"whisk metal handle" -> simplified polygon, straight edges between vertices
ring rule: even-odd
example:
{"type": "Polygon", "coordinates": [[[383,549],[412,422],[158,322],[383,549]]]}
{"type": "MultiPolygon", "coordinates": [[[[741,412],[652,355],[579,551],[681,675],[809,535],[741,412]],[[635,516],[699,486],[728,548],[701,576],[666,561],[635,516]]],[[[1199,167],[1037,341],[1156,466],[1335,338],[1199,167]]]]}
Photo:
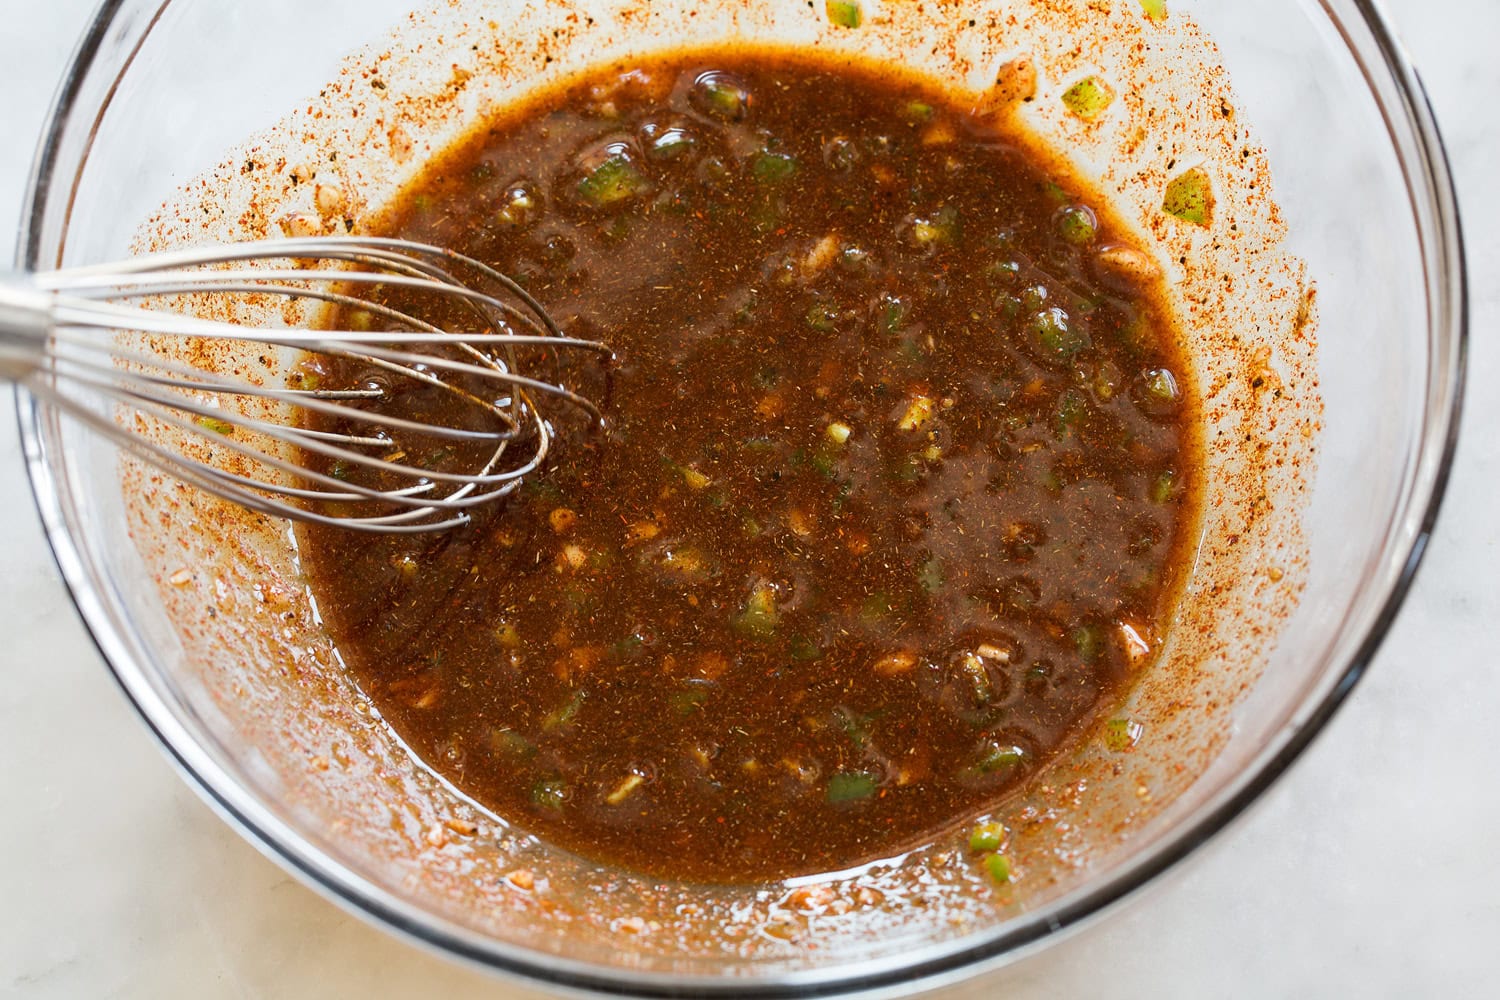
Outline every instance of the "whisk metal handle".
{"type": "Polygon", "coordinates": [[[55,297],[52,293],[34,288],[23,279],[0,275],[0,377],[13,381],[21,380],[39,367],[43,360],[46,342],[54,327],[55,297]]]}

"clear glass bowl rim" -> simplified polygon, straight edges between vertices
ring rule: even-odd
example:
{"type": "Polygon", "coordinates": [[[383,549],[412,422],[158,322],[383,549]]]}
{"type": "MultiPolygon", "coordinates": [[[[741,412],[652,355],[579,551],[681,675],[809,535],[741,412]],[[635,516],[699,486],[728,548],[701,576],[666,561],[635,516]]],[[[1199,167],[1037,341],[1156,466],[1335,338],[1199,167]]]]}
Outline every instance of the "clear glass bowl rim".
{"type": "MultiPolygon", "coordinates": [[[[1350,0],[1374,50],[1354,53],[1392,135],[1394,146],[1419,223],[1428,223],[1431,238],[1422,240],[1430,342],[1449,344],[1448,365],[1430,365],[1420,446],[1406,501],[1394,523],[1409,530],[1409,541],[1387,554],[1388,586],[1370,628],[1322,695],[1279,732],[1251,768],[1147,850],[1044,909],[954,947],[910,952],[901,963],[865,973],[820,975],[814,970],[773,979],[677,977],[556,959],[478,936],[434,917],[356,875],[309,843],[199,749],[165,702],[156,696],[109,614],[66,519],[43,430],[44,407],[23,389],[16,389],[18,427],[31,486],[49,545],[76,609],[118,684],[184,778],[212,808],[262,853],[353,914],[438,952],[526,982],[570,993],[665,997],[708,994],[745,996],[890,995],[941,986],[1015,959],[1104,912],[1192,854],[1237,818],[1306,750],[1361,679],[1401,608],[1434,527],[1454,460],[1463,395],[1468,337],[1468,294],[1461,221],[1446,152],[1420,78],[1372,0],[1350,0]],[[1385,73],[1397,99],[1385,101],[1370,74],[1385,73]]],[[[130,0],[102,0],[76,48],[54,98],[30,175],[15,257],[18,269],[34,270],[40,262],[47,200],[71,195],[71,185],[55,184],[62,140],[96,60],[100,58],[117,15],[130,0]]],[[[1327,0],[1318,0],[1332,23],[1341,21],[1327,0]]],[[[1349,31],[1340,35],[1353,48],[1349,31]]]]}

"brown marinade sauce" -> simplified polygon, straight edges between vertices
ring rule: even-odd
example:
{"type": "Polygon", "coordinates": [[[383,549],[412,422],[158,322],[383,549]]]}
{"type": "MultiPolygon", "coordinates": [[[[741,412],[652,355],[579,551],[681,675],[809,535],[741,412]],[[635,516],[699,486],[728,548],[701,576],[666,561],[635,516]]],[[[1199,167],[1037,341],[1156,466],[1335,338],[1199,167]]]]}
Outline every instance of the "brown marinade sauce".
{"type": "MultiPolygon", "coordinates": [[[[932,88],[889,69],[734,49],[608,69],[507,113],[434,163],[387,218],[385,232],[456,248],[520,279],[573,335],[605,339],[618,353],[603,433],[563,429],[546,469],[509,501],[476,511],[471,527],[441,534],[375,538],[330,528],[304,530],[301,544],[315,596],[345,661],[380,712],[426,763],[505,819],[580,854],[664,877],[737,882],[844,868],[914,847],[994,805],[1107,710],[1158,644],[1189,550],[1198,419],[1173,373],[1185,370],[1156,277],[1132,276],[1125,234],[1066,168],[932,88]]],[[[350,367],[321,377],[353,385],[371,376],[350,367]]],[[[394,405],[419,414],[443,403],[410,397],[394,405]]]]}

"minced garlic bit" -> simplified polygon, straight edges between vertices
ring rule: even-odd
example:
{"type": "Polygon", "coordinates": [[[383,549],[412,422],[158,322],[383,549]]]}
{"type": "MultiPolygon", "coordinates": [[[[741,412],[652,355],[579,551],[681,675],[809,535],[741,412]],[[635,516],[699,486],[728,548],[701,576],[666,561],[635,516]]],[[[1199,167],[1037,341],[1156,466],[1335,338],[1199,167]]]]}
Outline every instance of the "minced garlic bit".
{"type": "Polygon", "coordinates": [[[932,398],[925,395],[918,394],[911,399],[905,412],[898,424],[898,430],[910,431],[919,429],[926,425],[932,418],[935,408],[935,404],[932,398]]]}
{"type": "Polygon", "coordinates": [[[605,799],[606,803],[613,806],[621,804],[644,783],[644,777],[636,773],[629,773],[605,799]]]}
{"type": "Polygon", "coordinates": [[[946,145],[956,140],[957,134],[947,121],[940,121],[928,127],[923,133],[921,139],[922,145],[930,147],[935,146],[946,145]]]}
{"type": "Polygon", "coordinates": [[[571,530],[578,520],[578,514],[570,508],[564,507],[557,507],[549,513],[549,522],[553,531],[559,534],[564,534],[571,530]]]}
{"type": "Polygon", "coordinates": [[[722,653],[715,651],[707,651],[696,658],[694,666],[698,676],[706,680],[712,681],[717,680],[727,672],[730,666],[728,658],[722,653]]]}
{"type": "Polygon", "coordinates": [[[660,526],[653,521],[643,520],[631,524],[627,529],[630,540],[635,542],[648,541],[660,534],[660,526]]]}
{"type": "Polygon", "coordinates": [[[835,443],[841,445],[846,443],[852,434],[852,429],[849,425],[842,422],[835,421],[830,423],[826,429],[826,436],[835,443]]]}
{"type": "Polygon", "coordinates": [[[1022,55],[1002,65],[997,71],[995,82],[982,101],[981,111],[987,113],[1004,112],[1011,104],[1033,100],[1037,94],[1038,76],[1035,64],[1030,55],[1022,55]]]}
{"type": "Polygon", "coordinates": [[[324,224],[318,216],[305,212],[289,213],[279,220],[279,226],[285,236],[292,237],[306,237],[324,234],[324,224]]]}
{"type": "Polygon", "coordinates": [[[804,277],[811,277],[815,276],[827,268],[834,260],[839,250],[839,240],[836,234],[830,233],[818,241],[801,260],[801,270],[804,277]]]}
{"type": "Polygon", "coordinates": [[[513,623],[502,621],[495,626],[494,633],[497,642],[503,647],[509,649],[515,649],[521,646],[522,640],[518,629],[513,623]]]}
{"type": "Polygon", "coordinates": [[[660,563],[663,569],[681,574],[685,576],[690,576],[702,572],[706,563],[703,553],[699,550],[689,546],[669,549],[660,556],[660,563]]]}
{"type": "Polygon", "coordinates": [[[1153,259],[1143,252],[1131,247],[1120,245],[1112,245],[1100,249],[1095,256],[1096,262],[1103,268],[1119,278],[1138,284],[1156,280],[1161,276],[1161,269],[1153,259]]]}
{"type": "Polygon", "coordinates": [[[825,883],[798,887],[786,897],[785,904],[788,908],[804,910],[816,910],[828,906],[837,898],[837,891],[825,883]]]}
{"type": "Polygon", "coordinates": [[[899,650],[881,657],[873,664],[873,671],[882,676],[889,677],[908,672],[915,667],[917,660],[916,654],[909,650],[899,650]]]}
{"type": "Polygon", "coordinates": [[[314,201],[318,212],[324,217],[343,214],[347,203],[347,196],[339,187],[329,184],[318,184],[315,189],[314,201]]]}
{"type": "Polygon", "coordinates": [[[1151,649],[1150,644],[1137,627],[1130,622],[1122,620],[1118,625],[1120,637],[1127,657],[1133,665],[1137,665],[1150,655],[1151,649]]]}

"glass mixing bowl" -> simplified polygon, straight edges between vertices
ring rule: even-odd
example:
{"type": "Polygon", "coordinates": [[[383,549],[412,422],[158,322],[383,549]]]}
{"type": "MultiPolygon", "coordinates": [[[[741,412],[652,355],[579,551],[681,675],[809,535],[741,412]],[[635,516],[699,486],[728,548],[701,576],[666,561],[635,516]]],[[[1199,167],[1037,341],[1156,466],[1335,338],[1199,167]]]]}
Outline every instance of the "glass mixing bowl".
{"type": "MultiPolygon", "coordinates": [[[[1234,105],[1210,111],[1249,121],[1271,167],[1288,249],[1316,282],[1319,320],[1315,372],[1317,463],[1294,496],[1301,541],[1267,579],[1293,573],[1301,598],[1286,603],[1271,644],[1225,645],[1208,664],[1244,690],[1204,700],[1199,729],[1212,731],[1186,781],[1155,784],[1159,807],[1117,826],[1074,824],[1073,865],[1021,889],[1020,903],[991,913],[965,909],[968,922],[823,914],[774,940],[756,938],[785,889],[658,886],[557,852],[483,816],[485,846],[453,845],[432,820],[468,805],[412,762],[317,647],[273,647],[266,624],[229,642],[182,627],[172,608],[202,580],[220,584],[221,619],[280,612],[300,598],[274,571],[276,537],[224,531],[183,504],[158,508],[127,496],[117,455],[23,392],[18,404],[28,468],[47,533],[74,600],[118,681],[191,784],[267,855],[361,916],[453,955],[555,987],[651,995],[891,992],[950,981],[1005,962],[1107,907],[1183,859],[1240,813],[1300,754],[1361,676],[1404,596],[1436,514],[1455,440],[1464,362],[1465,285],[1458,215],[1441,144],[1416,75],[1366,0],[1269,0],[1251,5],[1168,0],[1171,18],[1190,13],[1214,40],[1234,86],[1234,105]],[[547,900],[502,876],[522,863],[551,894],[547,900]],[[238,566],[212,577],[218,551],[233,551],[238,566]],[[172,526],[164,540],[144,538],[155,517],[172,526]],[[254,596],[234,604],[233,573],[254,596]],[[754,912],[738,934],[722,929],[754,912]]],[[[105,0],[84,37],[58,97],[36,165],[19,243],[22,269],[115,258],[139,244],[141,222],[224,156],[260,134],[294,108],[314,106],[346,55],[406,23],[401,0],[268,0],[250,6],[217,0],[105,0]]],[[[1003,1],[934,6],[963,51],[1003,1]]],[[[563,5],[487,4],[485,17],[516,23],[569,13],[563,5]]],[[[580,13],[626,25],[615,0],[577,3],[580,13]]],[[[754,3],[724,5],[726,32],[754,22],[754,3]]],[[[1111,18],[1142,18],[1137,0],[1088,5],[1111,18]]],[[[1146,800],[1144,770],[1112,791],[1146,800]]],[[[793,23],[782,40],[797,45],[825,36],[793,23]]],[[[891,3],[870,7],[876,21],[914,16],[891,3]]]]}

